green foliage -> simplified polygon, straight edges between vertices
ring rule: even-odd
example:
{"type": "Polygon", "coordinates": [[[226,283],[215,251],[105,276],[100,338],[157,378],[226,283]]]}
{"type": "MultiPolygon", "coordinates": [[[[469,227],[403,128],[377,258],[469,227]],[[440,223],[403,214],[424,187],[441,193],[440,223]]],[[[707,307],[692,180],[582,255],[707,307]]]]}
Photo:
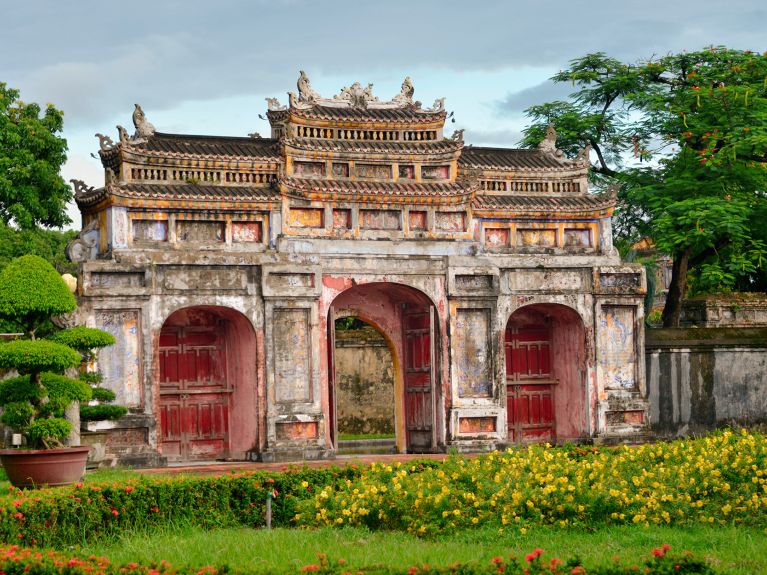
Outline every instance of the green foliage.
{"type": "Polygon", "coordinates": [[[12,402],[28,402],[37,404],[44,398],[46,391],[44,387],[32,384],[28,375],[21,376],[0,380],[0,405],[4,406],[12,402]]]}
{"type": "Polygon", "coordinates": [[[98,387],[91,388],[92,392],[92,399],[101,402],[110,402],[116,400],[116,394],[111,390],[106,388],[98,387]]]}
{"type": "Polygon", "coordinates": [[[83,353],[95,348],[102,348],[115,344],[115,337],[109,333],[99,329],[80,326],[71,328],[62,330],[49,337],[50,340],[67,346],[77,350],[83,353]]]}
{"type": "Polygon", "coordinates": [[[35,414],[35,409],[31,404],[25,401],[14,401],[3,405],[4,411],[0,419],[4,424],[16,429],[26,429],[32,420],[35,414]]]}
{"type": "Polygon", "coordinates": [[[7,223],[13,222],[21,228],[30,229],[37,225],[60,227],[70,222],[66,212],[66,204],[72,197],[72,191],[59,174],[60,170],[66,160],[67,142],[61,135],[63,128],[63,113],[49,104],[41,115],[41,107],[34,103],[26,104],[19,100],[19,92],[0,82],[0,221],[7,223]]]}
{"type": "Polygon", "coordinates": [[[599,187],[612,182],[619,185],[620,208],[616,213],[616,231],[621,241],[632,243],[643,237],[651,237],[658,249],[674,258],[676,266],[664,317],[667,326],[678,322],[679,303],[687,290],[686,268],[690,268],[693,291],[711,291],[764,285],[764,261],[767,256],[767,232],[762,224],[767,213],[767,107],[767,55],[718,47],[696,52],[677,54],[629,65],[597,52],[572,61],[570,68],[555,75],[553,81],[571,83],[576,90],[568,102],[552,102],[527,109],[534,123],[525,130],[524,145],[533,146],[542,140],[547,123],[553,123],[558,131],[558,145],[570,156],[587,144],[593,149],[596,160],[592,176],[599,187]]]}
{"type": "Polygon", "coordinates": [[[78,264],[68,260],[65,253],[65,249],[68,243],[76,238],[78,232],[73,230],[61,231],[36,228],[32,229],[17,229],[0,221],[0,270],[4,269],[13,259],[26,255],[38,255],[53,265],[59,273],[69,273],[76,276],[78,272],[78,264]]]}
{"type": "Polygon", "coordinates": [[[0,318],[16,323],[29,333],[34,333],[49,317],[72,312],[76,307],[75,300],[67,285],[52,265],[39,256],[27,255],[14,260],[0,272],[0,318]]]}
{"type": "Polygon", "coordinates": [[[72,429],[72,426],[70,422],[60,417],[51,417],[47,418],[35,419],[26,429],[26,435],[33,443],[45,445],[59,444],[68,436],[72,429]]]}
{"type": "Polygon", "coordinates": [[[326,485],[343,483],[359,474],[360,469],[350,466],[345,468],[307,469],[292,469],[285,473],[269,473],[261,472],[213,477],[154,477],[140,476],[130,482],[88,483],[67,487],[26,492],[16,491],[0,497],[0,542],[55,547],[92,542],[120,535],[130,530],[158,528],[172,523],[214,528],[237,525],[252,527],[264,526],[267,494],[273,493],[272,526],[289,526],[296,512],[296,502],[312,494],[326,485]]]}
{"type": "Polygon", "coordinates": [[[88,405],[82,405],[80,408],[80,419],[83,421],[117,420],[126,415],[128,411],[126,407],[115,405],[96,405],[92,406],[88,405]]]}
{"type": "Polygon", "coordinates": [[[60,398],[66,402],[66,405],[74,401],[85,402],[89,401],[93,395],[91,387],[85,382],[78,379],[73,379],[59,374],[51,373],[43,373],[41,376],[41,382],[43,386],[47,391],[47,395],[49,399],[56,399],[60,398]]]}
{"type": "Polygon", "coordinates": [[[336,485],[317,490],[312,498],[299,503],[298,524],[308,526],[362,526],[374,530],[395,530],[428,537],[474,528],[525,531],[549,524],[563,529],[618,525],[748,525],[764,529],[767,525],[761,496],[767,483],[762,471],[767,465],[767,436],[726,431],[701,439],[609,449],[561,449],[535,445],[525,450],[508,450],[468,459],[450,457],[438,467],[423,468],[406,463],[376,463],[365,469],[358,478],[340,486],[336,485]]]}
{"type": "MultiPolygon", "coordinates": [[[[101,557],[52,551],[42,553],[34,549],[9,546],[0,548],[0,569],[7,575],[89,575],[93,573],[104,575],[228,575],[234,571],[227,564],[217,567],[209,565],[202,567],[190,565],[176,568],[165,561],[146,565],[133,561],[124,564],[112,563],[101,557]]],[[[365,575],[495,575],[502,573],[509,575],[548,575],[583,574],[587,572],[577,557],[566,561],[544,556],[543,549],[534,549],[522,559],[514,557],[497,557],[485,562],[458,563],[448,566],[434,567],[424,564],[420,566],[394,566],[389,564],[350,568],[344,559],[331,559],[324,553],[318,553],[315,561],[302,567],[300,572],[313,572],[319,575],[346,575],[353,573],[365,575]]],[[[588,573],[592,575],[623,575],[631,573],[642,573],[646,575],[715,575],[720,572],[707,562],[696,559],[688,554],[670,553],[668,544],[655,549],[641,565],[615,563],[588,568],[588,573]]],[[[296,573],[296,565],[281,565],[279,569],[249,571],[243,573],[296,573]]]]}
{"type": "Polygon", "coordinates": [[[43,340],[15,340],[8,342],[0,343],[0,369],[15,369],[22,374],[38,373],[44,371],[56,371],[60,372],[79,365],[81,361],[81,357],[79,353],[71,348],[54,342],[43,340]]]}

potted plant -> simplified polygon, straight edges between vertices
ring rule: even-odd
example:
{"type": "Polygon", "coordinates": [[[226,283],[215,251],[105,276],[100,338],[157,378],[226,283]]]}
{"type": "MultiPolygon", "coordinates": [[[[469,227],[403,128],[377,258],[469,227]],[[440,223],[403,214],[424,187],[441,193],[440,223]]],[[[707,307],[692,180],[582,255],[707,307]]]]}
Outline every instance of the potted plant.
{"type": "Polygon", "coordinates": [[[0,381],[0,404],[3,408],[2,422],[23,436],[25,449],[8,449],[0,451],[0,459],[12,483],[17,486],[62,485],[77,481],[84,472],[89,447],[64,447],[63,442],[70,434],[73,425],[64,417],[64,410],[74,401],[85,403],[91,399],[92,391],[87,381],[64,376],[64,371],[80,366],[84,356],[75,348],[101,347],[114,342],[111,335],[100,330],[77,328],[55,332],[51,317],[73,312],[76,307],[74,296],[56,270],[42,258],[29,255],[13,260],[0,274],[0,319],[17,326],[22,338],[0,344],[0,369],[14,369],[20,375],[0,381]]]}

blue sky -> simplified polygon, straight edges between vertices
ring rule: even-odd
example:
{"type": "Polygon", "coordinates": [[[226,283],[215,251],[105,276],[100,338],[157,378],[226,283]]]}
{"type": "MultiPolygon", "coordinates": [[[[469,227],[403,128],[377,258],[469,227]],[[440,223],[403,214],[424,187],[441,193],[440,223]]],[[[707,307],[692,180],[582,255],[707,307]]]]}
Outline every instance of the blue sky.
{"type": "MultiPolygon", "coordinates": [[[[0,81],[21,90],[23,101],[51,102],[65,111],[65,134],[71,151],[62,175],[100,186],[104,181],[99,162],[90,156],[98,150],[96,131],[117,138],[116,123],[131,129],[133,103],[141,104],[151,122],[162,132],[232,135],[243,135],[255,131],[268,136],[268,125],[257,117],[266,111],[264,97],[275,96],[286,102],[286,91],[294,91],[299,69],[305,69],[317,91],[329,97],[355,81],[374,84],[374,94],[385,100],[397,93],[406,74],[412,77],[416,98],[428,105],[444,95],[447,109],[455,113],[455,128],[466,128],[465,140],[476,145],[514,146],[525,124],[523,109],[531,104],[564,97],[568,87],[552,85],[547,79],[575,57],[599,50],[628,61],[720,44],[739,49],[767,50],[767,4],[754,0],[656,0],[603,2],[550,0],[466,1],[438,0],[247,0],[135,0],[129,3],[88,0],[28,0],[3,7],[0,60],[0,81]]],[[[74,205],[69,212],[78,228],[79,215],[74,205]]]]}

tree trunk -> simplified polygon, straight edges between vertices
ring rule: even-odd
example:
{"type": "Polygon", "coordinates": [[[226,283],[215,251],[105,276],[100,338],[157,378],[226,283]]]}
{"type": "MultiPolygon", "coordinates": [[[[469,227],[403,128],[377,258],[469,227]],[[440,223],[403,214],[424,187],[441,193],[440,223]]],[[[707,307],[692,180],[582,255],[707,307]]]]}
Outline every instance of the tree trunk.
{"type": "Polygon", "coordinates": [[[663,327],[679,327],[681,311],[682,301],[685,295],[687,287],[687,280],[691,250],[689,249],[674,255],[672,267],[672,275],[662,316],[662,321],[663,327]]]}

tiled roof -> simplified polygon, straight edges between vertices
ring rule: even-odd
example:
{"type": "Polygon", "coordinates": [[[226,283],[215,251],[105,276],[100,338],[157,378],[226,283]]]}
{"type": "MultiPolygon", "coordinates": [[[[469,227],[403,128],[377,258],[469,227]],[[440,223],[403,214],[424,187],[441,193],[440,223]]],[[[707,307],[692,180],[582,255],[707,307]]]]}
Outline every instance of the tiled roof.
{"type": "Polygon", "coordinates": [[[315,151],[332,151],[370,153],[405,154],[435,154],[455,152],[460,149],[464,143],[446,139],[434,141],[417,141],[411,142],[344,140],[314,139],[307,138],[296,138],[285,141],[287,145],[306,150],[315,151]]]}
{"type": "Polygon", "coordinates": [[[374,201],[378,198],[386,198],[390,201],[398,199],[414,200],[418,198],[431,198],[437,200],[443,199],[468,200],[474,190],[466,188],[457,183],[426,183],[378,182],[316,179],[287,177],[279,181],[290,193],[305,197],[318,196],[336,198],[354,198],[358,201],[374,201]]]}
{"type": "Polygon", "coordinates": [[[611,194],[574,194],[565,196],[561,195],[557,196],[543,195],[538,196],[508,195],[481,195],[475,197],[472,204],[475,210],[481,211],[485,210],[490,211],[506,210],[516,212],[558,212],[575,213],[612,208],[615,204],[615,196],[611,194]]]}
{"type": "Polygon", "coordinates": [[[173,185],[163,184],[141,184],[127,183],[98,189],[75,197],[77,204],[81,206],[93,205],[109,195],[137,199],[166,200],[236,201],[257,201],[262,202],[279,200],[279,194],[272,187],[255,187],[188,184],[173,185]]]}
{"type": "Polygon", "coordinates": [[[232,156],[246,158],[252,157],[261,158],[279,158],[279,152],[277,141],[269,138],[234,137],[220,136],[189,135],[156,133],[144,142],[131,143],[129,149],[134,149],[188,156],[232,156]]]}
{"type": "Polygon", "coordinates": [[[576,163],[566,159],[562,160],[540,150],[534,149],[522,149],[500,148],[467,146],[463,148],[459,161],[459,165],[472,168],[506,169],[511,168],[537,169],[570,168],[579,167],[576,163]]]}
{"type": "Polygon", "coordinates": [[[377,108],[339,107],[316,105],[310,108],[290,108],[290,114],[297,117],[312,119],[346,121],[373,121],[415,123],[425,123],[443,120],[447,116],[445,111],[433,112],[410,106],[391,108],[377,108]]]}

